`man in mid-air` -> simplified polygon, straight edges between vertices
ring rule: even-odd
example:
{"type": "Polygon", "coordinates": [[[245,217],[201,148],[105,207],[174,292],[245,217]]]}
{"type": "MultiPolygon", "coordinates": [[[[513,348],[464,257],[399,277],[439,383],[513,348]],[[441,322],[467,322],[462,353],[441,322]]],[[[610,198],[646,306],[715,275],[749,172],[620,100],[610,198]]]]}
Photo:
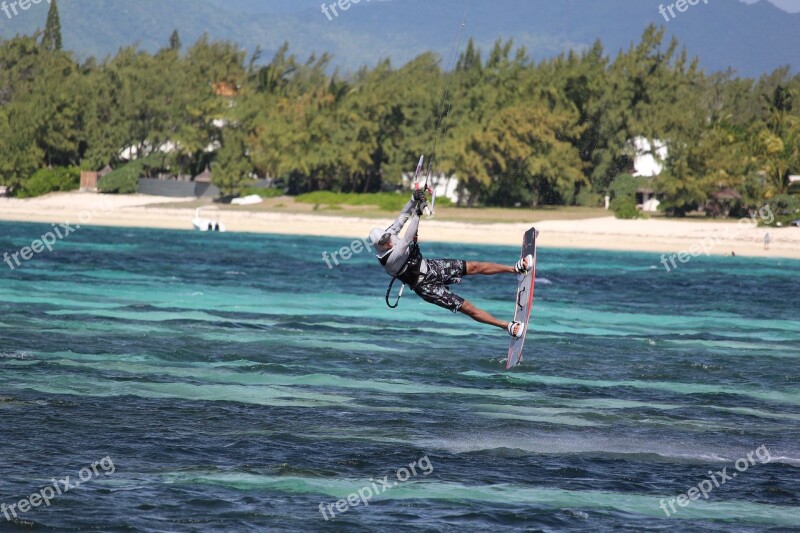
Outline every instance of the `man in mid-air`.
{"type": "Polygon", "coordinates": [[[513,337],[520,338],[524,332],[524,324],[517,322],[505,322],[500,320],[450,291],[449,285],[461,283],[461,277],[475,275],[520,274],[528,275],[533,266],[533,257],[529,255],[519,261],[514,267],[491,263],[446,259],[425,259],[415,241],[425,197],[425,191],[421,189],[416,191],[395,222],[387,229],[376,228],[371,231],[369,238],[376,251],[376,256],[388,274],[409,286],[425,301],[450,310],[455,313],[461,312],[476,321],[504,329],[513,337]],[[412,219],[403,237],[399,235],[408,220],[412,219]]]}

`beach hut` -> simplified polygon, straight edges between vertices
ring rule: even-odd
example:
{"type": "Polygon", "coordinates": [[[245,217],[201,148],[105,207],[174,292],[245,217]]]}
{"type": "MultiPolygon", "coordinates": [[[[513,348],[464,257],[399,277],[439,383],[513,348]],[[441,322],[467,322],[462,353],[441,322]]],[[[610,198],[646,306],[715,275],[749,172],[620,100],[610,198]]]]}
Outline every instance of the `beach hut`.
{"type": "Polygon", "coordinates": [[[706,203],[706,211],[714,217],[722,216],[727,217],[735,203],[742,199],[741,194],[735,190],[730,188],[723,188],[711,194],[711,198],[706,203]]]}
{"type": "Polygon", "coordinates": [[[647,179],[647,185],[644,185],[637,188],[636,193],[636,203],[638,208],[646,212],[657,212],[660,202],[656,197],[655,190],[649,185],[650,181],[647,179]]]}
{"type": "Polygon", "coordinates": [[[205,170],[194,178],[194,195],[199,198],[201,197],[208,198],[217,198],[220,194],[220,190],[212,182],[213,176],[211,171],[207,166],[205,170]]]}
{"type": "Polygon", "coordinates": [[[97,192],[98,172],[90,171],[81,171],[80,176],[80,192],[97,192]]]}
{"type": "Polygon", "coordinates": [[[80,192],[97,192],[97,185],[100,179],[111,173],[113,169],[107,164],[100,172],[88,171],[81,171],[80,178],[80,192]]]}

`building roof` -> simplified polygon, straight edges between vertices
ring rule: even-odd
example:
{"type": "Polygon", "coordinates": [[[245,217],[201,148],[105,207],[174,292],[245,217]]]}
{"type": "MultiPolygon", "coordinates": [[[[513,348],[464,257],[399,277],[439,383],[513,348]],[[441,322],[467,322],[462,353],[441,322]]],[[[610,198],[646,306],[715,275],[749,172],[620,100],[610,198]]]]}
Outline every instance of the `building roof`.
{"type": "Polygon", "coordinates": [[[737,200],[742,198],[741,194],[734,190],[730,188],[726,188],[715,192],[710,195],[714,198],[718,200],[737,200]]]}
{"type": "Polygon", "coordinates": [[[222,82],[212,83],[212,87],[214,91],[217,96],[232,97],[236,96],[238,93],[238,88],[236,84],[226,81],[220,81],[222,82]]]}
{"type": "Polygon", "coordinates": [[[207,166],[206,169],[199,175],[195,176],[194,181],[200,183],[212,183],[212,173],[207,166]]]}

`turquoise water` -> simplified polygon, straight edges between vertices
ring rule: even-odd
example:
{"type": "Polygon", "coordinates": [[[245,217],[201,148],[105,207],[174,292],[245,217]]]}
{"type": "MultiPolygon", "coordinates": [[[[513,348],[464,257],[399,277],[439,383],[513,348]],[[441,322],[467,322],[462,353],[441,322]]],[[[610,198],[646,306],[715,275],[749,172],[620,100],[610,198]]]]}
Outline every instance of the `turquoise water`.
{"type": "MultiPolygon", "coordinates": [[[[13,271],[0,262],[0,503],[13,504],[59,479],[106,457],[114,461],[114,473],[105,472],[9,522],[0,513],[0,532],[30,528],[60,531],[316,531],[410,530],[781,531],[800,526],[800,319],[796,282],[800,261],[701,257],[666,274],[657,255],[541,249],[532,327],[521,367],[504,371],[507,335],[406,296],[394,312],[382,300],[388,279],[366,253],[330,270],[320,258],[348,243],[333,239],[121,229],[83,228],[13,271]],[[738,475],[671,513],[668,502],[725,468],[738,475]],[[367,488],[379,494],[356,505],[338,501],[367,488]],[[745,469],[737,472],[735,462],[760,448],[745,469]]],[[[515,283],[508,277],[467,279],[456,292],[499,316],[511,318],[515,283]]],[[[513,262],[519,250],[503,247],[422,243],[426,256],[513,262]]],[[[0,251],[14,252],[42,235],[50,226],[0,223],[0,251]]]]}

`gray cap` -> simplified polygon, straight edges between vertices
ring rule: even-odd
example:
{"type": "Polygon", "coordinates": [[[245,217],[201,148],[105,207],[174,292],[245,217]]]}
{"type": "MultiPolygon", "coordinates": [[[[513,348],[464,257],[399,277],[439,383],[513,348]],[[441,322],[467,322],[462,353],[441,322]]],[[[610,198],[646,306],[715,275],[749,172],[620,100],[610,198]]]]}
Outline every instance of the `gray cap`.
{"type": "Polygon", "coordinates": [[[369,235],[369,239],[371,243],[376,250],[376,257],[381,257],[385,255],[388,251],[384,251],[378,250],[378,246],[387,242],[391,238],[391,234],[384,229],[380,228],[374,228],[369,235]]]}

